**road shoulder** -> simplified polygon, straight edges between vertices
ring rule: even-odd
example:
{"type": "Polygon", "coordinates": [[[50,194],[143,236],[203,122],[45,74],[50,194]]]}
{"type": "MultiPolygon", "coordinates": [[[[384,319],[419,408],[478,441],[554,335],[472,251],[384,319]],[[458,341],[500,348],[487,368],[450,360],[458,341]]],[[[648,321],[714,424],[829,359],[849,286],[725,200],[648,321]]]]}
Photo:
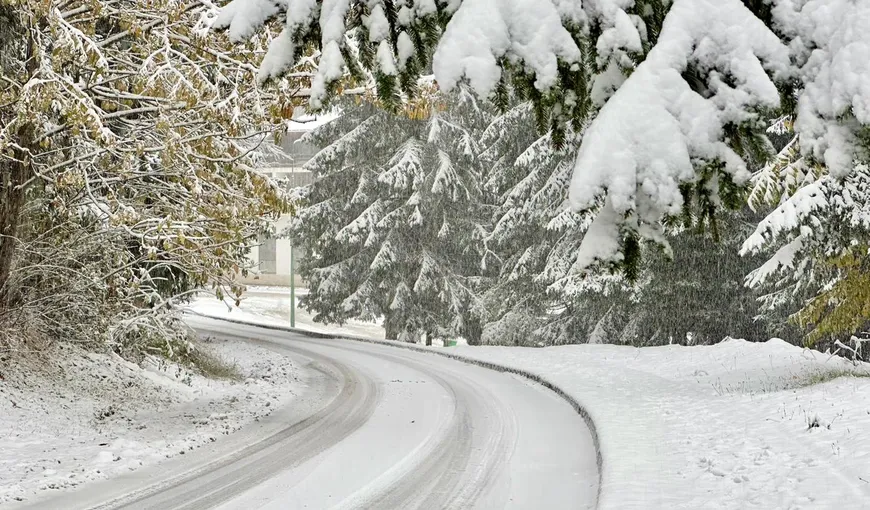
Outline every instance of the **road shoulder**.
{"type": "Polygon", "coordinates": [[[203,446],[227,441],[229,436],[242,428],[261,421],[276,410],[285,407],[304,389],[303,370],[291,358],[246,342],[214,339],[207,347],[236,366],[243,378],[237,381],[207,379],[180,366],[150,358],[138,366],[112,354],[96,354],[71,345],[59,344],[38,361],[19,363],[4,368],[0,382],[0,493],[0,506],[13,508],[54,496],[57,492],[134,472],[178,456],[189,455],[203,446]]]}

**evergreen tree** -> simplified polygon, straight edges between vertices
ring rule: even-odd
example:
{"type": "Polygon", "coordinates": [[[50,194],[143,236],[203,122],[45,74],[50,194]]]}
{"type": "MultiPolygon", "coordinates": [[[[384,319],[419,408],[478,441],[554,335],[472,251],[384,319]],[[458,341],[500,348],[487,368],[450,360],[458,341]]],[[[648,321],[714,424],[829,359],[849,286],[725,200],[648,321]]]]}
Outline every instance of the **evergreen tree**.
{"type": "Polygon", "coordinates": [[[508,88],[534,105],[535,123],[541,132],[552,131],[555,144],[563,143],[570,124],[576,130],[589,113],[591,105],[599,106],[607,100],[655,43],[672,0],[601,1],[593,2],[539,0],[327,0],[290,0],[285,7],[262,0],[233,0],[225,7],[215,27],[227,29],[234,40],[241,41],[257,31],[260,26],[273,17],[286,21],[285,31],[271,44],[260,75],[265,80],[281,76],[284,71],[314,48],[322,55],[311,89],[311,106],[321,108],[328,100],[345,68],[350,74],[364,79],[363,69],[368,70],[382,103],[396,107],[400,94],[414,96],[416,78],[432,69],[444,89],[452,89],[465,79],[483,97],[491,96],[500,107],[507,107],[508,88]]]}
{"type": "Polygon", "coordinates": [[[738,246],[754,218],[749,212],[722,215],[722,232],[717,242],[707,225],[687,210],[687,216],[667,227],[667,239],[673,250],[668,253],[652,245],[638,247],[646,252],[632,283],[621,275],[598,270],[584,270],[576,266],[577,252],[594,214],[573,213],[567,205],[567,186],[575,154],[570,150],[555,150],[548,136],[538,137],[526,128],[532,114],[532,104],[522,103],[495,119],[483,137],[484,158],[490,165],[488,187],[500,205],[488,243],[501,263],[501,276],[486,294],[491,316],[485,340],[492,343],[545,344],[614,342],[637,344],[685,342],[688,334],[694,342],[716,342],[727,336],[761,339],[767,320],[756,321],[758,292],[742,287],[742,278],[758,261],[758,256],[746,260],[738,255],[738,246]],[[699,228],[707,231],[699,235],[694,232],[699,228]]]}
{"type": "Polygon", "coordinates": [[[488,164],[487,189],[497,207],[492,229],[487,238],[489,250],[483,262],[489,264],[499,262],[500,274],[486,295],[491,322],[487,328],[486,342],[537,345],[583,342],[589,331],[584,327],[590,319],[589,306],[593,305],[592,297],[608,276],[578,272],[572,268],[577,249],[592,216],[573,212],[567,207],[567,186],[575,154],[570,143],[560,149],[553,145],[550,132],[542,137],[527,127],[534,119],[534,104],[523,101],[498,117],[490,124],[482,139],[484,147],[483,158],[488,164]],[[591,292],[587,299],[578,299],[587,291],[591,292]]]}
{"type": "MultiPolygon", "coordinates": [[[[327,85],[340,78],[343,64],[353,69],[358,62],[346,48],[345,31],[358,29],[387,53],[399,54],[399,34],[426,33],[425,44],[414,46],[415,56],[434,49],[432,68],[441,86],[448,90],[465,80],[479,93],[505,106],[509,87],[534,103],[540,129],[549,130],[557,147],[564,141],[569,127],[577,131],[588,116],[591,105],[604,105],[588,128],[574,169],[570,197],[576,211],[602,207],[577,259],[583,264],[616,263],[636,273],[639,240],[666,243],[662,223],[689,207],[715,230],[715,212],[727,206],[740,208],[737,188],[747,180],[754,164],[764,162],[771,148],[764,132],[764,114],[797,96],[802,151],[832,168],[836,178],[848,174],[857,147],[853,129],[870,121],[866,107],[868,93],[860,86],[870,75],[866,66],[848,64],[861,61],[868,37],[860,26],[870,6],[849,0],[779,0],[776,5],[758,0],[658,0],[575,2],[554,1],[408,0],[393,3],[397,12],[380,15],[382,1],[331,0],[321,5],[311,0],[296,0],[288,4],[286,58],[292,62],[311,44],[330,57],[321,60],[311,102],[317,107],[328,95],[327,85]],[[424,26],[444,28],[423,31],[422,20],[438,20],[424,26]],[[389,31],[393,40],[380,36],[389,31]]],[[[250,34],[265,17],[242,15],[259,9],[259,0],[234,0],[226,9],[224,24],[250,34]]],[[[391,56],[372,64],[374,74],[390,68],[391,56]]],[[[379,93],[387,95],[393,88],[386,86],[379,93]]]]}
{"type": "MultiPolygon", "coordinates": [[[[792,234],[771,261],[749,279],[750,284],[777,268],[794,269],[799,296],[814,296],[863,271],[859,218],[843,236],[830,234],[815,223],[823,218],[852,221],[863,207],[861,173],[866,163],[866,130],[870,122],[870,68],[865,63],[870,36],[864,26],[870,13],[870,3],[848,0],[600,0],[585,2],[546,0],[403,0],[391,3],[396,9],[383,9],[389,2],[341,0],[292,0],[287,7],[287,55],[290,62],[314,47],[331,56],[321,60],[312,92],[312,106],[321,105],[346,64],[351,73],[360,66],[389,76],[390,63],[412,46],[421,73],[429,63],[444,90],[465,83],[503,108],[515,95],[532,103],[539,132],[547,132],[556,148],[567,142],[578,149],[568,193],[573,210],[595,214],[571,263],[577,269],[599,265],[622,268],[629,280],[640,276],[644,240],[662,246],[666,253],[673,223],[690,216],[715,238],[721,235],[718,218],[723,209],[742,209],[749,179],[774,153],[767,129],[768,118],[792,115],[796,150],[815,180],[773,205],[780,220],[762,222],[744,252],[772,245],[771,238],[792,234]],[[349,30],[378,46],[378,60],[356,57],[344,35],[349,30]],[[582,140],[570,138],[588,121],[582,140]],[[401,33],[411,39],[423,44],[399,43],[401,33]],[[801,261],[794,254],[810,254],[801,261]]],[[[226,8],[225,25],[243,27],[249,35],[265,17],[240,15],[257,9],[258,0],[235,0],[226,8]]],[[[821,333],[823,318],[838,315],[824,311],[800,320],[821,333]]],[[[821,296],[817,310],[834,310],[844,296],[821,296]]],[[[391,95],[396,88],[376,78],[381,96],[391,95]]],[[[772,301],[787,302],[781,292],[768,296],[772,301]]],[[[399,63],[398,71],[414,75],[399,63]]],[[[277,55],[283,46],[272,44],[277,55]]]]}
{"type": "Polygon", "coordinates": [[[460,334],[473,343],[480,338],[482,310],[477,299],[485,274],[478,262],[482,259],[488,212],[482,202],[478,140],[488,120],[489,112],[470,92],[445,97],[424,120],[393,115],[365,102],[353,105],[346,101],[340,118],[310,133],[308,140],[325,148],[306,165],[318,178],[308,189],[306,200],[291,234],[307,253],[299,272],[309,281],[310,293],[301,304],[316,313],[314,320],[341,323],[350,318],[372,319],[383,316],[388,337],[411,339],[460,334]]]}
{"type": "Polygon", "coordinates": [[[667,343],[711,344],[730,337],[762,342],[772,335],[788,339],[787,331],[772,328],[771,317],[759,317],[758,291],[743,286],[743,277],[759,262],[760,257],[741,257],[738,252],[740,244],[758,219],[758,215],[745,209],[740,211],[722,213],[719,218],[722,234],[715,240],[711,232],[699,233],[683,228],[668,231],[668,241],[673,250],[671,256],[656,248],[648,249],[641,265],[641,279],[625,308],[627,318],[624,329],[620,334],[620,342],[638,345],[657,345],[667,343]]]}
{"type": "Polygon", "coordinates": [[[768,213],[742,245],[742,254],[768,253],[768,259],[747,276],[747,286],[760,287],[770,291],[762,297],[765,315],[790,315],[792,322],[808,331],[807,343],[813,345],[819,342],[828,345],[837,341],[849,340],[853,335],[865,333],[870,327],[870,300],[865,287],[870,259],[867,246],[870,239],[870,138],[864,138],[853,158],[854,169],[843,179],[836,178],[827,166],[816,163],[812,157],[804,156],[799,147],[801,137],[793,128],[792,117],[782,117],[771,129],[790,135],[788,142],[775,159],[753,176],[750,205],[768,213]]]}

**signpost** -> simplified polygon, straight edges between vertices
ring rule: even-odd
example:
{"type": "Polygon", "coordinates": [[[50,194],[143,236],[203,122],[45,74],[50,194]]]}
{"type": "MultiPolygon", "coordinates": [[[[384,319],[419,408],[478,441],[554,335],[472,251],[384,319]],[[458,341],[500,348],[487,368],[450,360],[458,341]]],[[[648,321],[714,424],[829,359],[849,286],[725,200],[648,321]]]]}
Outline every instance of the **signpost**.
{"type": "MultiPolygon", "coordinates": [[[[290,259],[291,296],[291,304],[290,319],[291,327],[295,328],[295,309],[296,305],[295,298],[295,272],[294,255],[295,241],[291,236],[290,259]]],[[[292,164],[292,186],[297,186],[296,173],[296,164],[294,160],[292,164]]]]}
{"type": "Polygon", "coordinates": [[[291,302],[290,319],[290,323],[291,327],[295,327],[295,278],[294,255],[294,244],[291,240],[290,255],[290,269],[291,287],[291,302]]]}

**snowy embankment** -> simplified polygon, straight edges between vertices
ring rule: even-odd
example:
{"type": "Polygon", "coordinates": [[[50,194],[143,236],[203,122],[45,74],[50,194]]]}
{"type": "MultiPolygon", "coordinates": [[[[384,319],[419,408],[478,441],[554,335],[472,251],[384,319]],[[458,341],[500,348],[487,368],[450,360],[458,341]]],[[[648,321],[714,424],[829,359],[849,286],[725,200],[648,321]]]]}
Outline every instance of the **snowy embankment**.
{"type": "Polygon", "coordinates": [[[67,488],[91,481],[118,475],[194,449],[233,432],[289,402],[297,383],[297,370],[288,357],[243,342],[210,340],[206,346],[234,366],[242,378],[237,381],[207,379],[179,366],[152,358],[146,359],[140,366],[113,355],[91,353],[74,346],[59,344],[46,353],[0,365],[0,503],[25,500],[45,490],[67,488]]]}
{"type": "Polygon", "coordinates": [[[451,350],[454,354],[519,368],[540,375],[572,396],[588,412],[596,426],[603,462],[600,508],[725,509],[870,508],[870,366],[853,367],[847,361],[773,340],[760,344],[731,339],[716,346],[690,347],[672,346],[649,348],[580,345],[539,349],[484,347],[462,347],[451,350]],[[851,371],[865,376],[828,378],[851,371]]]}
{"type": "MultiPolygon", "coordinates": [[[[578,345],[546,348],[476,347],[433,348],[432,350],[521,370],[541,377],[577,401],[590,415],[596,427],[603,464],[600,509],[826,509],[831,508],[870,509],[870,365],[854,366],[846,360],[793,346],[776,339],[761,344],[732,339],[714,346],[637,348],[601,345],[578,345]]],[[[286,328],[287,322],[246,308],[209,313],[208,305],[194,304],[199,313],[286,328]]],[[[334,327],[334,335],[359,333],[334,327]]]]}

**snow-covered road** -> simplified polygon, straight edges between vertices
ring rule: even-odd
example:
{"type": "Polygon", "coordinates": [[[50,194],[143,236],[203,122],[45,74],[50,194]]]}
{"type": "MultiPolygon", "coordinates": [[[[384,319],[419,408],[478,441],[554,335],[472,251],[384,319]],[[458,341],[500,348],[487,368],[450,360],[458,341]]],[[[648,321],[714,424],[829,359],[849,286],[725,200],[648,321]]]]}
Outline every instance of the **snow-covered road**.
{"type": "MultiPolygon", "coordinates": [[[[323,340],[198,317],[190,321],[202,334],[244,337],[295,359],[298,365],[306,368],[307,388],[288,408],[275,413],[254,429],[237,434],[228,444],[209,446],[188,455],[62,496],[63,508],[303,509],[348,508],[398,509],[595,508],[597,493],[597,465],[592,439],[584,421],[561,397],[522,378],[432,355],[380,345],[338,340],[323,340]]],[[[44,500],[37,506],[48,509],[53,502],[44,500]]]]}

